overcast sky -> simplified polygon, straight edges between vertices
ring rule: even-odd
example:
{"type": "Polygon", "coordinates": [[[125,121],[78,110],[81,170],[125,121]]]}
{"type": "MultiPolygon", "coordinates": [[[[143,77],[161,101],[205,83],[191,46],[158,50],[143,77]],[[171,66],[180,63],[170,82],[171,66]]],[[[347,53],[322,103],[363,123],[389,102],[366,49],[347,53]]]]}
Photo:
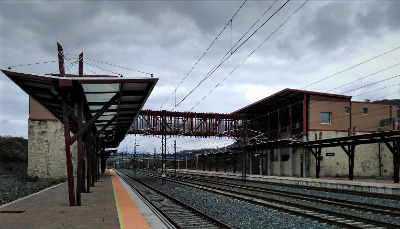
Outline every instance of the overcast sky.
{"type": "MultiPolygon", "coordinates": [[[[309,1],[300,9],[304,1],[297,0],[288,2],[281,1],[247,1],[233,18],[243,1],[88,1],[0,1],[0,68],[57,60],[56,42],[62,43],[69,59],[66,65],[75,61],[80,51],[84,53],[84,74],[121,74],[125,77],[145,77],[149,76],[139,72],[111,66],[103,63],[113,64],[153,74],[160,80],[145,105],[145,109],[230,113],[285,88],[301,89],[351,95],[355,101],[400,98],[399,88],[400,60],[400,1],[309,1]],[[207,74],[217,65],[226,53],[228,58],[211,74],[207,74]],[[385,54],[341,73],[341,71],[377,56],[385,54]],[[167,100],[185,76],[186,78],[173,95],[167,100]],[[298,9],[299,9],[282,27],[277,28],[298,9]],[[327,80],[311,84],[329,76],[327,80]],[[362,79],[354,83],[344,85],[358,79],[362,79]],[[281,10],[271,17],[282,6],[281,10]],[[198,85],[197,89],[187,96],[198,85]]],[[[27,137],[28,96],[5,76],[0,73],[0,135],[6,135],[27,137]]],[[[12,67],[13,71],[44,74],[58,71],[58,64],[53,63],[12,67]]],[[[191,147],[197,148],[227,144],[230,140],[218,139],[207,141],[196,139],[184,140],[180,138],[180,149],[191,147]]],[[[159,147],[158,139],[137,137],[139,147],[152,152],[152,148],[159,147]]],[[[134,137],[130,136],[121,146],[132,148],[134,137]]],[[[70,66],[69,73],[75,73],[76,65],[70,66]]]]}

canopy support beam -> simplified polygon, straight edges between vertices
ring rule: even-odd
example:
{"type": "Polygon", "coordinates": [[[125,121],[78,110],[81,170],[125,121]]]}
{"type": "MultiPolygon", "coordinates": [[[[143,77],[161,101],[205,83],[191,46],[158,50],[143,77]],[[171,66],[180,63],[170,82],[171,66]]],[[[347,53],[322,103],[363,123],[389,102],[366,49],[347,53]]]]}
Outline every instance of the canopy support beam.
{"type": "Polygon", "coordinates": [[[77,139],[80,136],[89,128],[90,128],[99,117],[112,105],[114,104],[116,100],[120,97],[120,93],[116,93],[98,112],[81,128],[80,127],[78,131],[71,139],[71,144],[73,144],[77,139]]]}
{"type": "Polygon", "coordinates": [[[355,145],[347,145],[347,149],[342,143],[341,147],[348,156],[349,158],[348,165],[349,163],[349,180],[353,180],[354,176],[354,167],[355,145]]]}
{"type": "Polygon", "coordinates": [[[399,183],[400,167],[399,169],[400,157],[400,142],[399,140],[395,141],[393,141],[393,147],[383,136],[382,139],[385,144],[392,154],[393,156],[393,164],[394,174],[393,172],[394,183],[399,183]]]}

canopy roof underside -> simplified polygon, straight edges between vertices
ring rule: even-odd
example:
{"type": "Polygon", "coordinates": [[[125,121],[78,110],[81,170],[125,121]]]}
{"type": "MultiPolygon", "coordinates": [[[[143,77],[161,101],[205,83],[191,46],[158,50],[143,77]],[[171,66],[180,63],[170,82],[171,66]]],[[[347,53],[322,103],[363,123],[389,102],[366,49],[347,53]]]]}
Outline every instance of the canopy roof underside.
{"type": "MultiPolygon", "coordinates": [[[[83,117],[82,122],[83,126],[96,115],[97,117],[90,128],[94,136],[97,133],[101,143],[106,147],[117,147],[123,139],[142,108],[158,80],[158,78],[130,78],[108,77],[68,77],[44,76],[21,73],[2,70],[11,80],[53,114],[58,120],[63,121],[63,101],[64,99],[71,111],[80,99],[83,103],[83,117]]],[[[78,123],[76,117],[72,116],[69,120],[70,129],[74,134],[78,132],[78,123]]]]}

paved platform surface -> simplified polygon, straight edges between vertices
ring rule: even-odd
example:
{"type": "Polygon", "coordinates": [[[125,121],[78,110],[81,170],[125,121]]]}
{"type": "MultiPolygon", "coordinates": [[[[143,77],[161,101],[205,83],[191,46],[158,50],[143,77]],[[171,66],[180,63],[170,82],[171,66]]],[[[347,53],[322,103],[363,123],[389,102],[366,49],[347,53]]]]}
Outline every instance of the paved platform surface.
{"type": "Polygon", "coordinates": [[[91,189],[91,193],[82,193],[82,206],[69,206],[68,197],[68,189],[67,182],[61,184],[32,195],[1,206],[0,211],[10,213],[0,213],[0,229],[6,228],[8,229],[19,228],[78,228],[87,229],[94,228],[98,229],[129,228],[152,228],[162,224],[158,219],[141,204],[136,199],[135,201],[129,196],[133,196],[128,186],[111,171],[107,170],[105,174],[100,174],[100,179],[91,189]],[[146,211],[146,220],[140,211],[146,211]],[[137,202],[140,207],[135,206],[137,202]],[[24,211],[21,213],[15,213],[19,211],[24,211]]]}

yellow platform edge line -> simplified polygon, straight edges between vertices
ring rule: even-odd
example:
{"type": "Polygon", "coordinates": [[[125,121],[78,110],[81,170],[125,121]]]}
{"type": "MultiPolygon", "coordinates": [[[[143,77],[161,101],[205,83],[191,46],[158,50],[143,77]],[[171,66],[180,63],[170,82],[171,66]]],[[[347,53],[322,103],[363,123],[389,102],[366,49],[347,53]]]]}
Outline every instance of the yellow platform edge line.
{"type": "Polygon", "coordinates": [[[121,212],[118,199],[115,188],[113,176],[115,176],[114,172],[111,168],[110,170],[112,183],[114,194],[115,199],[115,203],[117,208],[118,215],[120,226],[121,229],[125,229],[123,221],[121,212]]]}

